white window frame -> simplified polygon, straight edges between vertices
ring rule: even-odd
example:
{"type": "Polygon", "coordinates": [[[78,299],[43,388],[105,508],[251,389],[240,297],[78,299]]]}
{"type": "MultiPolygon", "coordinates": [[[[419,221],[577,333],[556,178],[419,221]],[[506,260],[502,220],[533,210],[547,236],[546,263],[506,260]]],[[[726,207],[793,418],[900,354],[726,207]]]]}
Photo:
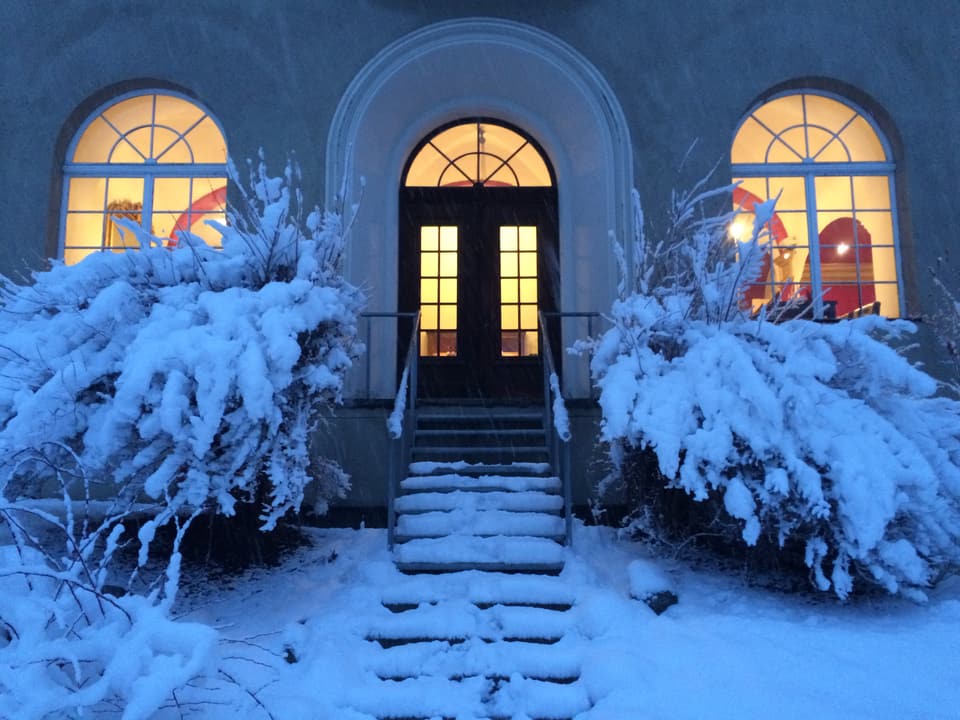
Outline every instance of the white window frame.
{"type": "MultiPolygon", "coordinates": [[[[889,141],[868,112],[846,97],[818,89],[804,88],[781,92],[766,98],[749,109],[740,120],[733,135],[735,139],[746,121],[761,107],[779,98],[797,95],[816,95],[835,100],[859,114],[870,126],[883,149],[886,162],[869,162],[855,161],[826,163],[805,159],[797,163],[731,163],[732,178],[800,177],[804,178],[811,290],[815,318],[823,318],[823,292],[815,183],[816,176],[875,176],[886,177],[889,183],[890,205],[898,298],[898,316],[905,316],[905,301],[902,274],[901,249],[895,173],[896,167],[889,141]]],[[[810,122],[805,120],[804,127],[819,127],[837,137],[842,131],[836,132],[810,122]]],[[[860,267],[857,262],[857,287],[861,286],[860,267]]],[[[856,202],[854,197],[851,217],[856,220],[856,202]]],[[[767,154],[783,130],[773,138],[767,149],[767,154]]],[[[845,145],[839,136],[835,141],[845,145]]]]}
{"type": "MultiPolygon", "coordinates": [[[[204,104],[187,95],[166,89],[144,88],[115,96],[92,111],[74,135],[68,147],[62,169],[63,178],[58,240],[58,258],[63,259],[65,255],[66,227],[69,205],[70,179],[86,177],[129,178],[143,179],[143,190],[141,227],[148,228],[152,227],[154,181],[159,178],[222,178],[227,177],[227,163],[161,163],[148,159],[141,163],[90,163],[73,161],[78,144],[92,123],[111,107],[132,98],[150,95],[161,95],[173,97],[186,101],[203,111],[204,115],[192,125],[191,129],[208,117],[214,122],[226,144],[226,134],[221,123],[204,104]]],[[[166,126],[162,126],[176,133],[193,154],[193,149],[185,136],[189,131],[182,133],[166,126]]],[[[105,250],[106,230],[100,238],[100,251],[105,250]]],[[[151,127],[158,127],[154,117],[151,127]]]]}

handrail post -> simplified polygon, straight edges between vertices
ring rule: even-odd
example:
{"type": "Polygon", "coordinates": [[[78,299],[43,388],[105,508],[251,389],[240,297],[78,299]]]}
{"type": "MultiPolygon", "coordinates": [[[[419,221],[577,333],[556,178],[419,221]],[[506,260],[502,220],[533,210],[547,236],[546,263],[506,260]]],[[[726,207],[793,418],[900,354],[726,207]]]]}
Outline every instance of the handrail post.
{"type": "Polygon", "coordinates": [[[372,371],[369,363],[372,320],[376,318],[390,318],[396,323],[397,337],[401,335],[400,321],[404,318],[411,318],[413,325],[401,380],[407,378],[407,395],[400,394],[400,387],[394,392],[395,404],[391,419],[397,411],[397,401],[404,401],[402,414],[399,419],[400,435],[390,441],[387,472],[387,532],[388,548],[393,549],[395,539],[396,519],[395,502],[400,485],[400,475],[404,470],[405,460],[410,457],[411,437],[416,425],[417,367],[417,344],[420,316],[418,312],[369,312],[361,313],[361,317],[367,322],[366,335],[367,347],[366,382],[366,398],[370,400],[372,371]]]}

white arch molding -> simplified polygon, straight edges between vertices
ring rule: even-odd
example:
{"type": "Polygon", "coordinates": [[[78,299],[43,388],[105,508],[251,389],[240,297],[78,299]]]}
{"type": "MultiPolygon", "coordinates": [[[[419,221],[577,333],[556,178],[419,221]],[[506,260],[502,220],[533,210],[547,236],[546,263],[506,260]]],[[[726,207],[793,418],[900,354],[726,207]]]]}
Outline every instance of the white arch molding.
{"type": "MultiPolygon", "coordinates": [[[[534,27],[502,19],[470,18],[439,23],[411,33],[385,48],[366,65],[349,85],[334,115],[327,144],[326,201],[331,208],[344,188],[348,198],[356,198],[358,179],[364,178],[362,205],[353,226],[345,262],[347,278],[368,290],[370,310],[394,311],[397,305],[398,194],[403,166],[418,141],[440,125],[467,117],[498,118],[524,129],[539,141],[556,170],[559,204],[560,306],[563,311],[607,310],[617,290],[617,269],[610,250],[609,233],[627,239],[631,231],[632,151],[625,116],[608,83],[588,60],[562,41],[534,27]]],[[[370,347],[370,397],[390,397],[395,390],[395,340],[394,336],[378,338],[377,348],[370,347]]],[[[566,389],[580,396],[587,390],[585,372],[565,373],[566,389]]],[[[582,330],[568,322],[562,342],[569,345],[582,330]]],[[[354,387],[347,393],[356,396],[363,389],[354,387]]]]}

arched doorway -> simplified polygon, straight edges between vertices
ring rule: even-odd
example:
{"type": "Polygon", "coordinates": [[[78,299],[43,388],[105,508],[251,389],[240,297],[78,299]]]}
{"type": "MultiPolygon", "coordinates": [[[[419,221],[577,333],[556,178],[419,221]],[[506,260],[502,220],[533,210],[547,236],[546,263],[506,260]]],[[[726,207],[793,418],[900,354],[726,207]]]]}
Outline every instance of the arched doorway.
{"type": "Polygon", "coordinates": [[[557,197],[554,171],[536,140],[519,129],[499,121],[483,118],[457,121],[437,129],[419,143],[407,161],[399,198],[399,265],[398,306],[401,311],[421,311],[418,356],[421,395],[432,398],[524,399],[543,393],[539,311],[556,311],[559,281],[557,197]]]}
{"type": "MultiPolygon", "coordinates": [[[[534,27],[498,18],[465,18],[429,25],[401,38],[373,57],[348,86],[332,119],[327,146],[327,205],[358,201],[361,207],[352,224],[344,259],[346,278],[368,290],[368,307],[373,311],[396,312],[400,281],[399,204],[406,168],[419,143],[437,128],[465,118],[495,118],[522,129],[540,143],[555,172],[559,225],[558,246],[560,285],[557,306],[565,312],[589,312],[608,307],[617,295],[618,265],[608,246],[611,233],[620,240],[633,236],[630,193],[633,183],[631,138],[619,101],[601,74],[586,58],[557,38],[534,27]]],[[[397,366],[405,347],[405,332],[384,320],[371,322],[366,369],[350,378],[344,394],[349,398],[387,399],[396,396],[397,366]]],[[[586,357],[566,356],[561,385],[567,397],[588,398],[591,391],[586,357]]],[[[555,349],[567,347],[588,332],[587,321],[565,319],[551,339],[555,349]]]]}

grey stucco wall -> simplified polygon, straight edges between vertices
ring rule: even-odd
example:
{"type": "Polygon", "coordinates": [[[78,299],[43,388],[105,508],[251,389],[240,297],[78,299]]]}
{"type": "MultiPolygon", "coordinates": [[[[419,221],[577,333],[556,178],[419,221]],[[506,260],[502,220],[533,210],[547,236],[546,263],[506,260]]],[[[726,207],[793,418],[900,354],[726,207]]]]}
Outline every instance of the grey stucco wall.
{"type": "MultiPolygon", "coordinates": [[[[956,0],[923,0],[914,3],[817,1],[752,4],[691,0],[663,3],[604,0],[531,3],[370,0],[363,2],[278,2],[267,0],[150,3],[89,0],[65,3],[42,1],[0,3],[0,19],[8,46],[0,56],[0,136],[4,150],[0,173],[0,209],[7,231],[0,246],[0,272],[16,272],[24,261],[33,267],[52,250],[60,199],[52,196],[65,141],[71,135],[70,118],[86,99],[115,84],[149,77],[182,86],[208,105],[225,126],[233,155],[252,156],[261,144],[278,163],[289,149],[297,150],[305,171],[307,197],[321,198],[326,136],[335,107],[352,77],[386,44],[421,26],[453,17],[488,15],[529,23],[561,38],[587,57],[609,81],[624,108],[632,133],[636,180],[651,218],[656,220],[677,180],[676,167],[693,138],[702,141],[688,174],[692,177],[726,156],[735,125],[753,100],[766,90],[791,79],[810,76],[830,77],[861,90],[885,110],[903,139],[902,174],[906,198],[907,287],[923,287],[915,275],[929,264],[935,251],[950,244],[958,219],[955,184],[960,168],[960,79],[956,70],[960,31],[956,0]]],[[[920,288],[908,296],[910,313],[919,313],[920,288]]]]}
{"type": "MultiPolygon", "coordinates": [[[[916,2],[811,0],[790,2],[563,0],[548,2],[368,0],[353,2],[285,2],[274,0],[133,2],[94,0],[0,2],[5,47],[0,56],[0,212],[5,229],[0,245],[0,272],[17,275],[54,252],[60,200],[57,190],[64,149],[84,112],[84,103],[111,86],[149,78],[183,88],[207,105],[224,125],[234,157],[252,156],[261,145],[277,165],[292,148],[303,166],[306,198],[322,198],[326,139],[335,108],[352,78],[381,48],[419,27],[454,17],[493,16],[531,24],[566,41],[597,67],[613,88],[628,119],[634,151],[635,180],[652,223],[661,222],[671,188],[687,184],[720,160],[719,180],[730,175],[725,164],[733,131],[747,108],[768,89],[801,77],[825,77],[849,85],[873,100],[889,121],[891,140],[903,139],[898,159],[908,314],[929,314],[935,307],[926,289],[925,269],[944,248],[956,247],[960,212],[956,185],[960,170],[960,15],[956,0],[920,0],[916,2]],[[694,138],[701,142],[685,175],[678,180],[677,165],[694,138]]],[[[375,412],[354,412],[344,419],[344,432],[329,450],[362,478],[350,500],[362,506],[383,496],[376,469],[388,459],[374,453],[352,458],[351,438],[369,437],[384,419],[375,412]]],[[[934,371],[941,364],[934,343],[926,342],[919,356],[934,371]]],[[[594,420],[580,417],[577,425],[587,429],[594,420]]],[[[958,277],[947,277],[949,286],[960,288],[958,277]]]]}

